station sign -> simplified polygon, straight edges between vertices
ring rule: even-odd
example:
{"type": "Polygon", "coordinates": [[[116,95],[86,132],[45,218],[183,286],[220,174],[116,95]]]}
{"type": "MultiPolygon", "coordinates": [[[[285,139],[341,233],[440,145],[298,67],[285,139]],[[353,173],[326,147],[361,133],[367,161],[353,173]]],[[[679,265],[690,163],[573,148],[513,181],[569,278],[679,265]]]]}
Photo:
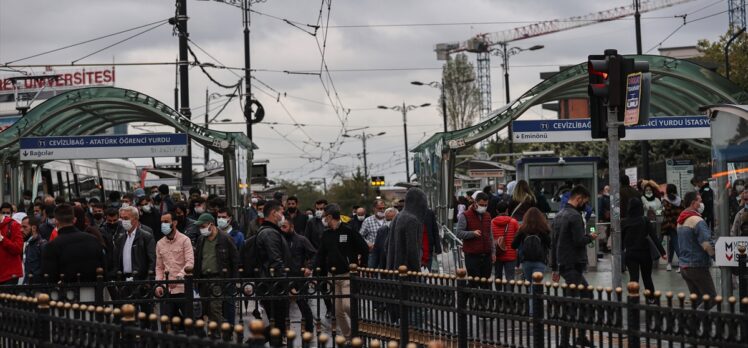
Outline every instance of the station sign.
{"type": "Polygon", "coordinates": [[[748,248],[748,237],[719,237],[715,244],[715,266],[732,267],[737,267],[738,263],[737,258],[739,254],[738,247],[742,245],[748,248]]]}
{"type": "Polygon", "coordinates": [[[186,155],[187,151],[188,139],[186,134],[139,134],[137,135],[71,136],[47,137],[25,137],[20,139],[20,160],[25,161],[71,159],[133,158],[158,157],[177,157],[186,155]]]}
{"type": "Polygon", "coordinates": [[[505,174],[503,169],[468,169],[468,175],[472,178],[504,178],[505,174]]]}
{"type": "MultiPolygon", "coordinates": [[[[569,142],[606,141],[606,139],[591,139],[591,123],[589,118],[584,119],[554,120],[525,120],[512,122],[513,137],[514,143],[536,143],[569,142]]],[[[621,141],[654,140],[711,138],[710,119],[705,116],[674,116],[672,117],[651,117],[647,124],[626,128],[626,137],[621,141]]]]}

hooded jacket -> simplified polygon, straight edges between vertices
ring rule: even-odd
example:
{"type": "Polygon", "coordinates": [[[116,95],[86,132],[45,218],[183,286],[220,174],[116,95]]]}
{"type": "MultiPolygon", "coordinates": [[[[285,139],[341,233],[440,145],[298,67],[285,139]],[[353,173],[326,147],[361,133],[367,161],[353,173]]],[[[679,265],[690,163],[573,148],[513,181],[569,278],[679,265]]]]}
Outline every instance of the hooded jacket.
{"type": "Polygon", "coordinates": [[[676,232],[677,224],[677,220],[680,214],[683,210],[681,198],[677,195],[670,197],[669,195],[665,195],[662,201],[663,205],[663,220],[661,228],[663,235],[670,235],[676,232]]]}
{"type": "Polygon", "coordinates": [[[425,193],[420,188],[412,188],[407,191],[405,198],[404,208],[393,220],[391,224],[387,244],[387,269],[396,269],[403,264],[411,271],[420,271],[420,267],[422,254],[423,223],[428,207],[425,193]]]}
{"type": "Polygon", "coordinates": [[[622,221],[621,227],[622,233],[623,248],[629,256],[630,253],[642,253],[648,256],[650,255],[650,243],[647,239],[648,236],[654,243],[660,255],[665,255],[665,251],[661,244],[657,242],[658,240],[653,224],[649,222],[644,213],[644,205],[640,200],[632,199],[629,203],[627,215],[628,217],[622,221]]]}
{"type": "Polygon", "coordinates": [[[0,234],[2,234],[3,239],[0,243],[0,272],[0,282],[5,282],[15,277],[19,279],[23,277],[22,261],[23,247],[23,238],[20,226],[16,221],[9,217],[5,217],[0,224],[0,234]]]}

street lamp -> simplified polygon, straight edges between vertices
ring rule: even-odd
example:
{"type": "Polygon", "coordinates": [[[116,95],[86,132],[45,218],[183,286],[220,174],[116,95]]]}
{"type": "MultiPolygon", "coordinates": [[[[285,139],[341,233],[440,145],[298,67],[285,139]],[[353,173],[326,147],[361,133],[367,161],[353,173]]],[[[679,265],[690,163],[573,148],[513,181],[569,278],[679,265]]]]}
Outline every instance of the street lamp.
{"type": "MultiPolygon", "coordinates": [[[[447,109],[446,100],[445,85],[443,77],[441,82],[433,81],[428,83],[424,83],[419,81],[412,81],[410,84],[420,86],[429,86],[435,88],[441,89],[441,100],[443,117],[444,129],[444,133],[448,132],[448,126],[447,109]]],[[[468,79],[470,80],[458,81],[458,83],[464,83],[473,82],[475,79],[468,79]]]]}
{"type": "MultiPolygon", "coordinates": [[[[367,133],[364,131],[360,134],[355,134],[351,135],[345,132],[342,136],[348,138],[352,138],[350,137],[356,138],[362,140],[363,148],[364,172],[364,176],[367,183],[369,179],[368,176],[367,154],[366,145],[366,140],[375,137],[384,135],[387,132],[380,132],[376,134],[371,133],[367,133]]],[[[368,194],[368,183],[366,190],[368,194]]]]}
{"type": "Polygon", "coordinates": [[[406,105],[404,101],[403,104],[390,107],[385,106],[381,105],[378,106],[379,109],[388,109],[398,111],[402,113],[403,118],[404,138],[405,153],[406,175],[406,182],[410,183],[409,160],[408,144],[407,135],[407,112],[418,108],[427,107],[431,105],[430,103],[426,103],[419,105],[406,105]]]}
{"type": "MultiPolygon", "coordinates": [[[[206,87],[205,113],[204,119],[205,123],[204,124],[206,129],[209,129],[209,122],[210,100],[216,99],[224,96],[219,93],[210,93],[206,87]]],[[[209,148],[206,146],[204,146],[204,165],[207,166],[209,159],[209,148]]]]}
{"type": "MultiPolygon", "coordinates": [[[[509,72],[508,62],[509,58],[510,57],[524,51],[533,51],[543,49],[544,45],[537,45],[527,48],[514,47],[508,48],[507,46],[507,42],[500,43],[502,49],[493,50],[494,53],[502,58],[502,65],[504,72],[505,95],[507,106],[510,102],[509,72]]],[[[513,142],[512,127],[510,122],[508,131],[509,147],[509,153],[513,153],[513,142]]],[[[513,163],[513,155],[511,159],[513,163]]]]}

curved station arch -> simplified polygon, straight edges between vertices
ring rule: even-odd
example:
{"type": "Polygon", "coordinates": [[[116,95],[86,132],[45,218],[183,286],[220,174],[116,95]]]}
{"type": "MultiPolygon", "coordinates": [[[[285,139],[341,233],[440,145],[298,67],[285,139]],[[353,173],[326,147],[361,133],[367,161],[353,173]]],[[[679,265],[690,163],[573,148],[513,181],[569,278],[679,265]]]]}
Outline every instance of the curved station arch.
{"type": "MultiPolygon", "coordinates": [[[[41,103],[0,134],[0,168],[3,174],[7,166],[14,170],[21,166],[20,155],[20,141],[22,137],[75,136],[96,135],[113,126],[135,122],[143,122],[156,123],[175,128],[178,132],[186,133],[190,139],[223,155],[226,173],[236,173],[236,165],[251,166],[252,151],[256,148],[245,134],[240,132],[222,132],[205,128],[191,122],[189,118],[179,113],[159,100],[137,91],[113,87],[91,87],[64,92],[41,103]],[[237,163],[236,152],[237,148],[247,151],[246,163],[237,163]]],[[[23,188],[29,189],[32,184],[32,163],[42,164],[46,161],[23,161],[23,182],[11,185],[11,200],[17,201],[23,188]]],[[[235,175],[225,175],[227,199],[234,206],[238,206],[238,181],[235,175]]],[[[4,186],[4,175],[0,179],[0,197],[4,186]]],[[[18,176],[11,174],[11,181],[18,176]]]]}
{"type": "MultiPolygon", "coordinates": [[[[522,115],[531,107],[554,101],[572,98],[587,98],[588,75],[586,62],[565,69],[538,84],[507,105],[490,113],[485,121],[464,129],[437,133],[413,149],[416,172],[422,186],[429,195],[430,203],[435,207],[439,207],[441,222],[447,221],[449,202],[453,189],[455,151],[471,146],[496,134],[522,115]]],[[[748,104],[748,93],[717,73],[693,62],[669,57],[650,55],[628,55],[624,57],[648,62],[652,78],[650,105],[650,116],[676,116],[701,114],[700,108],[706,105],[725,104],[748,104]]]]}

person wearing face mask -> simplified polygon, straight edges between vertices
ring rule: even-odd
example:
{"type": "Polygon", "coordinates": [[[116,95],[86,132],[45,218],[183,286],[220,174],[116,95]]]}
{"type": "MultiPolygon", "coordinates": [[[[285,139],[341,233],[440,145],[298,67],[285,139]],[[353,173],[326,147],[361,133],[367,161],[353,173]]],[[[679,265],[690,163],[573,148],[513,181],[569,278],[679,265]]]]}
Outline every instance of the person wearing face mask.
{"type": "MultiPolygon", "coordinates": [[[[282,277],[286,276],[285,269],[290,268],[294,264],[288,244],[279,228],[285,221],[282,204],[275,200],[270,200],[265,203],[263,212],[264,220],[257,233],[256,240],[257,259],[259,263],[260,277],[282,277]]],[[[266,311],[268,317],[273,319],[276,327],[280,330],[283,336],[286,331],[286,321],[288,310],[288,299],[261,301],[263,307],[266,311]]],[[[270,327],[266,328],[265,337],[269,337],[269,333],[270,327]]]]}
{"type": "Polygon", "coordinates": [[[21,223],[21,227],[26,244],[23,263],[24,267],[24,278],[23,283],[24,285],[33,284],[38,284],[43,283],[42,265],[41,262],[43,248],[46,246],[47,241],[38,234],[39,219],[32,216],[30,217],[26,216],[21,223]]]}
{"type": "Polygon", "coordinates": [[[377,230],[374,247],[371,249],[369,259],[372,259],[372,254],[376,262],[375,266],[369,266],[373,268],[386,269],[387,244],[387,239],[389,234],[392,221],[398,213],[398,209],[391,207],[384,210],[384,217],[385,223],[377,230]]]}
{"type": "Polygon", "coordinates": [[[112,269],[114,273],[121,272],[125,280],[147,280],[155,270],[155,264],[156,260],[155,251],[155,240],[151,232],[146,231],[139,222],[139,212],[137,208],[131,206],[119,208],[119,222],[125,233],[119,234],[114,243],[113,262],[112,269]]]}
{"type": "Polygon", "coordinates": [[[33,214],[32,192],[29,190],[24,190],[22,196],[22,197],[17,207],[19,212],[23,212],[28,214],[29,215],[33,214]]]}
{"type": "Polygon", "coordinates": [[[54,213],[55,209],[55,205],[44,205],[42,212],[42,223],[39,228],[40,235],[45,239],[52,241],[51,237],[52,233],[56,228],[56,223],[54,213]]]}
{"type": "MultiPolygon", "coordinates": [[[[191,242],[188,237],[181,233],[177,228],[177,220],[174,212],[166,212],[160,216],[160,225],[158,234],[164,236],[156,243],[156,265],[155,269],[157,281],[166,279],[166,271],[170,280],[183,280],[186,273],[185,269],[194,267],[194,255],[191,242]]],[[[162,287],[155,288],[155,296],[172,299],[184,299],[184,284],[169,284],[167,294],[162,287]]],[[[166,302],[163,314],[171,317],[178,316],[181,318],[185,317],[185,301],[166,302]]]]}
{"type": "Polygon", "coordinates": [[[672,270],[674,264],[676,268],[676,273],[681,271],[673,261],[673,256],[679,256],[677,233],[677,220],[683,210],[683,203],[681,198],[677,193],[677,187],[673,184],[668,184],[666,188],[666,194],[663,198],[663,221],[661,229],[662,233],[662,238],[668,238],[667,245],[668,252],[667,257],[668,263],[666,268],[667,272],[672,270]]]}
{"type": "Polygon", "coordinates": [[[479,192],[475,195],[474,202],[463,214],[459,216],[455,232],[456,236],[463,240],[463,251],[465,255],[465,264],[468,276],[483,278],[491,278],[492,266],[496,260],[495,245],[491,228],[491,219],[490,215],[487,211],[488,201],[489,197],[484,192],[479,192]]]}
{"type": "Polygon", "coordinates": [[[206,202],[204,198],[200,197],[196,197],[196,198],[191,201],[190,200],[191,211],[187,218],[189,218],[193,220],[197,220],[201,214],[205,213],[206,211],[206,202]]]}
{"type": "Polygon", "coordinates": [[[651,222],[656,222],[658,216],[661,216],[663,207],[660,198],[657,197],[659,192],[659,188],[657,184],[653,181],[643,181],[642,186],[644,193],[641,199],[644,209],[645,215],[651,222]]]}
{"type": "MultiPolygon", "coordinates": [[[[197,240],[195,254],[195,279],[205,279],[236,278],[239,262],[238,252],[230,237],[216,227],[216,221],[211,214],[203,213],[194,224],[198,227],[200,235],[197,240]]],[[[220,283],[211,284],[203,282],[199,287],[200,296],[203,300],[203,312],[207,315],[209,320],[220,322],[228,321],[234,318],[224,318],[223,301],[219,300],[210,300],[211,294],[216,292],[214,287],[223,287],[220,283]]]]}
{"type": "MultiPolygon", "coordinates": [[[[373,204],[374,215],[367,217],[363,222],[359,232],[367,243],[370,251],[374,246],[377,237],[377,233],[380,228],[385,225],[386,222],[384,213],[386,208],[384,200],[376,199],[373,204]]],[[[377,260],[375,255],[369,254],[368,267],[375,267],[377,260]]]]}
{"type": "MultiPolygon", "coordinates": [[[[585,234],[585,223],[582,213],[590,199],[590,193],[584,186],[578,185],[570,190],[569,199],[564,207],[558,212],[553,221],[552,227],[551,261],[552,271],[552,280],[557,283],[562,276],[567,284],[583,285],[585,288],[589,285],[583,274],[588,264],[586,247],[598,237],[595,233],[585,234]]],[[[558,347],[569,347],[570,328],[562,328],[558,347]]],[[[580,330],[579,336],[575,342],[579,345],[586,346],[592,346],[591,341],[585,335],[585,330],[580,330]]],[[[591,297],[591,292],[581,292],[581,296],[591,297]]]]}
{"type": "Polygon", "coordinates": [[[245,241],[244,234],[239,230],[234,228],[233,224],[233,216],[230,210],[225,207],[220,207],[217,212],[217,220],[216,224],[219,229],[230,236],[236,247],[239,251],[243,246],[245,241]]]}
{"type": "MultiPolygon", "coordinates": [[[[688,287],[690,292],[697,295],[695,306],[700,304],[704,295],[710,295],[712,299],[717,295],[710,271],[711,261],[715,253],[713,242],[711,238],[712,232],[703,217],[705,206],[700,195],[696,190],[685,194],[683,200],[686,208],[679,216],[677,222],[678,245],[679,255],[679,266],[681,270],[681,275],[688,287]]],[[[706,304],[708,310],[714,302],[710,302],[706,304]]]]}
{"type": "MultiPolygon", "coordinates": [[[[340,207],[336,204],[330,204],[325,208],[322,222],[326,227],[315,260],[315,268],[320,268],[323,275],[330,274],[346,277],[349,273],[350,264],[363,264],[368,258],[369,248],[366,242],[360,234],[352,230],[345,224],[341,223],[340,207]]],[[[336,324],[342,335],[347,339],[351,339],[350,314],[350,299],[341,297],[350,294],[350,280],[346,279],[335,280],[335,295],[340,297],[335,297],[335,310],[336,324]]]]}
{"type": "Polygon", "coordinates": [[[265,220],[265,216],[264,209],[266,201],[261,199],[256,203],[257,212],[257,216],[254,220],[250,222],[250,227],[248,233],[246,237],[248,238],[257,234],[257,233],[261,227],[265,220]]]}
{"type": "MultiPolygon", "coordinates": [[[[289,249],[291,258],[291,262],[288,266],[290,271],[288,275],[292,277],[309,277],[312,273],[312,261],[317,251],[305,237],[295,233],[293,225],[289,219],[285,219],[280,222],[280,229],[289,249]]],[[[295,298],[295,302],[301,312],[304,323],[303,329],[307,332],[314,332],[314,316],[306,298],[295,298]]],[[[304,293],[308,291],[308,286],[299,282],[292,287],[299,292],[304,293]]]]}
{"type": "Polygon", "coordinates": [[[101,231],[102,227],[101,227],[105,222],[104,206],[100,203],[97,202],[89,204],[91,216],[91,225],[100,229],[101,231]]]}
{"type": "Polygon", "coordinates": [[[12,207],[10,203],[4,202],[0,208],[2,215],[0,222],[0,285],[14,285],[18,284],[19,279],[23,277],[22,261],[23,251],[24,237],[21,230],[21,224],[12,219],[12,207]]]}
{"type": "Polygon", "coordinates": [[[357,207],[354,212],[355,213],[351,216],[351,220],[348,223],[350,228],[355,232],[360,232],[363,225],[363,222],[367,219],[366,210],[364,207],[357,207]]]}
{"type": "Polygon", "coordinates": [[[641,199],[642,196],[640,192],[630,184],[630,178],[626,175],[620,175],[620,218],[623,219],[627,217],[628,208],[628,204],[632,198],[641,199]]]}
{"type": "Polygon", "coordinates": [[[161,213],[153,206],[151,198],[145,195],[138,203],[139,213],[140,211],[140,217],[139,222],[145,227],[147,227],[154,236],[157,243],[163,236],[162,234],[157,232],[160,230],[160,225],[161,213]]]}
{"type": "Polygon", "coordinates": [[[729,213],[729,221],[734,221],[735,217],[739,212],[744,207],[746,202],[742,198],[742,193],[745,189],[745,181],[742,179],[736,179],[732,184],[732,185],[728,191],[729,213]]]}
{"type": "Polygon", "coordinates": [[[321,241],[325,227],[322,223],[322,217],[324,214],[324,210],[328,203],[326,199],[320,199],[315,202],[314,209],[314,219],[307,222],[306,227],[303,234],[312,244],[316,249],[320,248],[321,241]]]}
{"type": "Polygon", "coordinates": [[[704,209],[702,215],[703,218],[710,230],[714,229],[714,192],[711,188],[708,181],[695,177],[691,180],[691,184],[694,185],[694,189],[698,192],[701,198],[704,205],[704,209]]]}

